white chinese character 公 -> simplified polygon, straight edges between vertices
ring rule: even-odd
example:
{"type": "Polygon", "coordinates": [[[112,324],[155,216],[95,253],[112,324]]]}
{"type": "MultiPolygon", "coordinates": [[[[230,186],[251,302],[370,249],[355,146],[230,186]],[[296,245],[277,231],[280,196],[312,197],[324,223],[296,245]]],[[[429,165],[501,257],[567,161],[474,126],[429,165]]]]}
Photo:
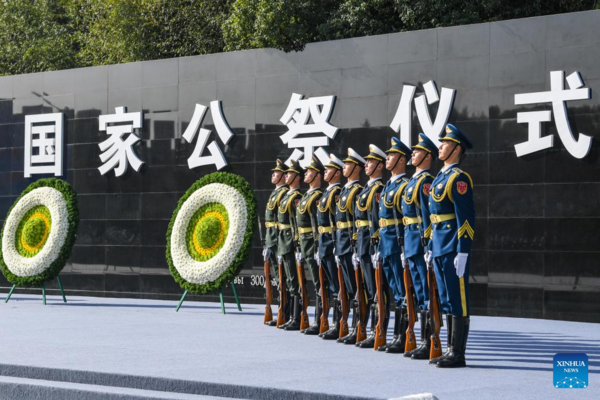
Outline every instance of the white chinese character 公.
{"type": "Polygon", "coordinates": [[[116,114],[104,115],[99,116],[99,130],[107,132],[110,137],[99,144],[100,149],[103,153],[99,156],[103,164],[99,169],[102,176],[114,168],[116,177],[122,176],[127,170],[129,163],[133,167],[135,171],[138,171],[144,163],[138,158],[133,149],[133,145],[141,140],[138,136],[133,133],[133,128],[142,129],[142,112],[136,112],[127,113],[126,107],[115,107],[116,114]],[[124,134],[130,134],[124,141],[123,139],[124,134]],[[126,123],[130,124],[113,125],[117,123],[126,123]]]}
{"type": "MultiPolygon", "coordinates": [[[[425,94],[414,99],[418,119],[424,134],[428,136],[435,144],[439,146],[439,136],[443,131],[448,121],[453,106],[456,90],[448,88],[442,87],[440,98],[437,87],[434,81],[429,81],[423,85],[425,94]],[[438,110],[434,121],[432,122],[427,106],[439,102],[438,110]]],[[[403,143],[410,147],[411,143],[412,113],[412,102],[416,91],[416,87],[411,85],[404,85],[399,105],[393,120],[390,126],[395,132],[400,133],[400,138],[403,143]]]]}
{"type": "MultiPolygon", "coordinates": [[[[183,138],[191,144],[199,129],[198,139],[192,155],[188,159],[188,165],[190,169],[201,166],[214,164],[218,171],[226,166],[227,162],[219,146],[213,141],[207,146],[211,155],[202,156],[211,131],[203,128],[199,128],[205,116],[207,109],[206,105],[196,104],[195,110],[189,125],[183,135],[183,138]]],[[[211,112],[217,133],[219,137],[224,144],[228,143],[234,135],[226,121],[223,114],[221,101],[217,100],[210,103],[211,112]]]]}
{"type": "MultiPolygon", "coordinates": [[[[580,159],[585,157],[590,151],[592,143],[592,137],[580,133],[577,141],[573,135],[567,115],[566,101],[590,99],[592,91],[588,88],[583,88],[584,84],[580,74],[576,71],[566,78],[569,88],[565,91],[564,84],[564,71],[550,71],[550,91],[519,94],[515,94],[515,105],[522,105],[542,103],[552,103],[552,111],[554,112],[555,124],[560,138],[568,152],[576,158],[580,159]]],[[[541,111],[517,112],[517,123],[528,123],[528,141],[514,145],[518,157],[552,147],[553,143],[553,135],[541,137],[541,123],[551,121],[551,110],[541,111]]]]}
{"type": "Polygon", "coordinates": [[[63,172],[63,113],[53,113],[51,114],[29,115],[25,117],[24,171],[24,176],[28,178],[33,174],[53,174],[56,176],[62,176],[63,172]]]}
{"type": "MultiPolygon", "coordinates": [[[[293,93],[289,104],[280,121],[288,127],[288,131],[280,137],[283,143],[288,145],[289,148],[304,148],[304,158],[299,161],[301,166],[305,167],[310,164],[312,156],[316,147],[325,146],[329,145],[329,139],[333,139],[337,133],[339,129],[329,123],[335,102],[335,96],[327,96],[308,98],[306,100],[302,94],[293,93]],[[322,134],[326,136],[307,136],[298,138],[297,136],[304,134],[322,134]]],[[[292,154],[301,156],[299,149],[292,154]]],[[[320,153],[326,154],[325,150],[321,149],[320,153]]]]}

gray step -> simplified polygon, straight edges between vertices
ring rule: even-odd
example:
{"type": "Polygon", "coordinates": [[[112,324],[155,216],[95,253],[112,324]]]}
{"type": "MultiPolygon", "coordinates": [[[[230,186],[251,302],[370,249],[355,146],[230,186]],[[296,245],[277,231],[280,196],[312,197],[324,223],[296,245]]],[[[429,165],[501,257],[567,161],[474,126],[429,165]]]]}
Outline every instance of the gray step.
{"type": "Polygon", "coordinates": [[[31,379],[24,378],[0,376],[0,400],[124,400],[232,400],[221,397],[187,394],[126,388],[65,382],[31,379]]]}

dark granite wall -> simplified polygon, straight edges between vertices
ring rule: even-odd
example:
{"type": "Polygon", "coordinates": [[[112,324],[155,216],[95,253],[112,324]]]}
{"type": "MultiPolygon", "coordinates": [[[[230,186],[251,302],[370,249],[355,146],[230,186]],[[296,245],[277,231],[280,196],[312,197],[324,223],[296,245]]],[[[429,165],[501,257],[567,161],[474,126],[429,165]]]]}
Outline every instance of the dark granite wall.
{"type": "MultiPolygon", "coordinates": [[[[287,54],[268,49],[71,70],[0,78],[0,218],[4,218],[14,199],[33,180],[23,178],[24,115],[54,112],[65,112],[66,154],[66,178],[78,192],[82,218],[74,252],[62,276],[68,294],[179,299],[181,291],[169,274],[165,260],[165,230],[179,196],[198,178],[214,170],[213,166],[189,170],[186,162],[194,147],[181,139],[196,104],[222,100],[224,113],[235,136],[223,151],[230,164],[225,170],[245,176],[254,188],[262,211],[271,188],[269,176],[274,160],[291,154],[278,137],[288,129],[279,122],[293,91],[307,96],[338,95],[331,123],[341,129],[329,149],[341,156],[349,146],[366,153],[369,142],[385,149],[393,132],[390,127],[404,84],[417,85],[417,96],[422,92],[422,84],[432,79],[441,87],[458,89],[450,120],[469,136],[475,145],[462,166],[472,174],[476,187],[477,224],[470,285],[472,310],[475,314],[600,321],[600,146],[600,11],[579,13],[310,44],[304,52],[287,54]],[[517,111],[551,108],[547,105],[515,107],[513,94],[547,90],[552,70],[579,71],[593,98],[567,104],[572,130],[596,137],[590,154],[582,160],[572,158],[556,135],[554,148],[517,159],[513,146],[527,139],[527,125],[515,123],[517,111]],[[135,149],[146,164],[139,173],[131,170],[123,177],[101,176],[98,144],[107,136],[98,130],[98,115],[113,113],[117,105],[145,113],[142,140],[135,149]]],[[[244,302],[263,302],[261,251],[257,239],[253,259],[238,278],[238,290],[244,302]]],[[[543,124],[543,134],[557,134],[553,122],[543,124]]],[[[413,112],[413,142],[421,129],[413,112]]],[[[212,117],[208,112],[203,127],[212,128],[212,117]]],[[[10,285],[1,277],[1,290],[6,292],[10,285]]],[[[436,105],[429,108],[433,117],[436,105]]]]}

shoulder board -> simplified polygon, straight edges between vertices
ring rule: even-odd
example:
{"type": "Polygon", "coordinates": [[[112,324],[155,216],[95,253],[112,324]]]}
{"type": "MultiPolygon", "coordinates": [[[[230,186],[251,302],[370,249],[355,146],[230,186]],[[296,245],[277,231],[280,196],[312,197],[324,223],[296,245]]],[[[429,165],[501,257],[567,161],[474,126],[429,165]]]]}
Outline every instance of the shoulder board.
{"type": "Polygon", "coordinates": [[[457,167],[453,167],[455,168],[452,168],[452,171],[458,174],[462,174],[466,175],[469,180],[471,184],[471,188],[475,187],[472,179],[470,175],[464,171],[457,167]]]}

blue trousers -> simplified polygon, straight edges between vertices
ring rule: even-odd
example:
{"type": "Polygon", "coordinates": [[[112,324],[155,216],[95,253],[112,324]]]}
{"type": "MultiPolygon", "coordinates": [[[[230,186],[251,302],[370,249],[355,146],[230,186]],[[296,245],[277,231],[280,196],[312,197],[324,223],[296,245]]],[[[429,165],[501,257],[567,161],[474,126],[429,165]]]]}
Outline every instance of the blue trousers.
{"type": "Polygon", "coordinates": [[[356,293],[356,283],[354,269],[352,262],[352,257],[351,253],[347,253],[339,256],[342,266],[343,270],[344,282],[346,287],[346,291],[349,298],[353,299],[356,293]]]}
{"type": "Polygon", "coordinates": [[[418,254],[407,259],[417,300],[417,305],[420,310],[424,311],[428,309],[429,298],[427,278],[427,265],[422,254],[418,254]]]}
{"type": "Polygon", "coordinates": [[[403,270],[399,253],[382,257],[382,263],[385,275],[387,279],[389,286],[391,289],[397,306],[401,306],[404,301],[405,295],[405,290],[403,270]]]}
{"type": "Polygon", "coordinates": [[[328,288],[333,297],[337,298],[339,291],[339,285],[337,267],[334,256],[333,254],[330,254],[321,259],[321,266],[324,270],[329,285],[328,288]]]}
{"type": "Polygon", "coordinates": [[[463,278],[458,278],[454,264],[454,260],[457,254],[455,251],[438,257],[434,257],[434,262],[440,301],[442,308],[442,312],[448,314],[459,317],[469,317],[469,294],[468,287],[470,264],[470,256],[467,261],[463,278]]]}
{"type": "Polygon", "coordinates": [[[372,264],[371,256],[369,254],[361,256],[361,268],[362,268],[365,285],[368,296],[368,303],[372,304],[376,295],[375,269],[372,264]]]}

